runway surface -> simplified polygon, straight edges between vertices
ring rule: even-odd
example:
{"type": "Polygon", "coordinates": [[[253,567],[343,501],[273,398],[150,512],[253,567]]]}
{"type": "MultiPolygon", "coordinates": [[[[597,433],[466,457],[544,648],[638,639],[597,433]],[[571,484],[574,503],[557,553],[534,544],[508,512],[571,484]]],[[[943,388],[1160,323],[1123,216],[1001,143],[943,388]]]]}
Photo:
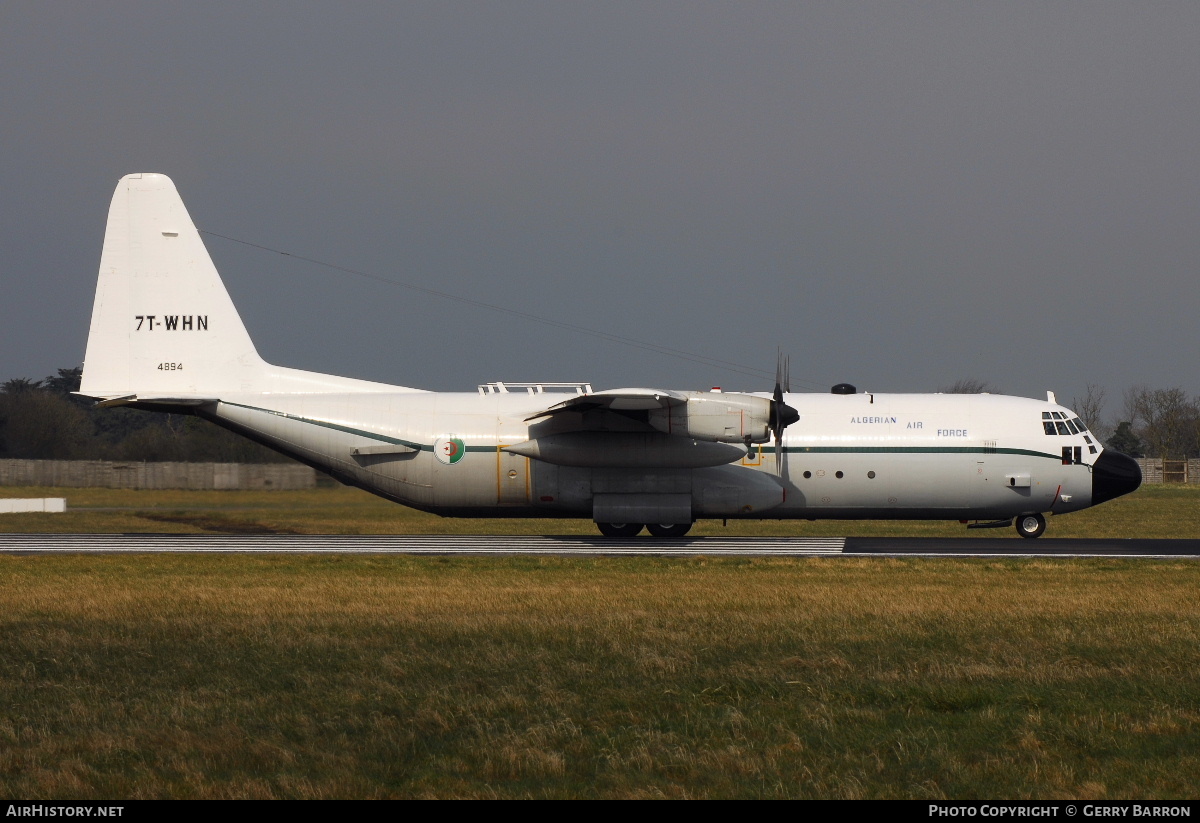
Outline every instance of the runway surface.
{"type": "Polygon", "coordinates": [[[87,553],[338,553],[371,554],[596,556],[602,555],[687,556],[815,556],[819,555],[882,556],[1059,557],[1117,557],[1174,558],[1200,557],[1200,540],[1095,539],[919,538],[702,537],[675,539],[611,539],[575,536],[355,535],[185,535],[143,534],[94,535],[0,534],[0,554],[87,553]]]}

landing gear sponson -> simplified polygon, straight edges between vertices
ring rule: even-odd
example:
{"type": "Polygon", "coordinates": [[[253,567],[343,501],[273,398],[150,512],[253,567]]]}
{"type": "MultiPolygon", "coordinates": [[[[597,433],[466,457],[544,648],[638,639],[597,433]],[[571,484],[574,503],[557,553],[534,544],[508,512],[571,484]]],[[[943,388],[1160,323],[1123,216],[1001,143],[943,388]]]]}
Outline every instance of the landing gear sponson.
{"type": "Polygon", "coordinates": [[[612,538],[630,538],[636,536],[642,531],[643,527],[647,528],[651,535],[658,538],[676,538],[685,536],[692,527],[693,523],[665,524],[652,523],[648,524],[626,523],[596,523],[597,527],[604,536],[612,538]]]}

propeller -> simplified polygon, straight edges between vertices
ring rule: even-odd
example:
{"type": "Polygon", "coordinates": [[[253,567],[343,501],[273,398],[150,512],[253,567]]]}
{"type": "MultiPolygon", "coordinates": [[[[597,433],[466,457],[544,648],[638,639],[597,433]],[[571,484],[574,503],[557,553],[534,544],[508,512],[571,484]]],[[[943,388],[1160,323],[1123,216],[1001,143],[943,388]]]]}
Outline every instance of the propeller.
{"type": "Polygon", "coordinates": [[[782,457],[783,452],[782,437],[785,428],[799,420],[799,412],[784,401],[784,393],[790,393],[790,358],[782,356],[782,352],[777,352],[777,360],[776,379],[770,409],[768,425],[773,435],[775,448],[776,472],[780,472],[783,464],[782,457]]]}

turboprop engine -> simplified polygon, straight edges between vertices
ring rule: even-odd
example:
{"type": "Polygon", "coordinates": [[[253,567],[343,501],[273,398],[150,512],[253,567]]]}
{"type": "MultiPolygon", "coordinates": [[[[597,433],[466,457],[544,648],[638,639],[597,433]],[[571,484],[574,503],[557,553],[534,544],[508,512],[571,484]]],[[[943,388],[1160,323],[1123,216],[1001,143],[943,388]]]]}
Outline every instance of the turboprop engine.
{"type": "Polygon", "coordinates": [[[774,399],[744,394],[710,392],[686,392],[686,403],[650,410],[648,423],[656,429],[670,435],[680,435],[702,440],[729,443],[764,443],[770,440],[772,432],[772,411],[774,399]]]}
{"type": "Polygon", "coordinates": [[[664,391],[654,389],[634,388],[582,394],[530,416],[525,421],[546,420],[549,431],[541,423],[530,429],[531,440],[502,448],[506,451],[558,466],[645,469],[650,468],[698,468],[718,466],[744,459],[752,446],[775,439],[778,455],[783,429],[800,418],[796,410],[786,404],[779,384],[770,398],[741,393],[664,391]],[[598,415],[586,423],[588,414],[598,415]],[[584,415],[579,419],[565,415],[584,415]]]}
{"type": "Polygon", "coordinates": [[[572,432],[547,435],[517,444],[503,447],[505,451],[561,466],[615,468],[696,468],[717,466],[740,460],[746,456],[748,450],[743,446],[647,431],[643,432],[572,432]]]}

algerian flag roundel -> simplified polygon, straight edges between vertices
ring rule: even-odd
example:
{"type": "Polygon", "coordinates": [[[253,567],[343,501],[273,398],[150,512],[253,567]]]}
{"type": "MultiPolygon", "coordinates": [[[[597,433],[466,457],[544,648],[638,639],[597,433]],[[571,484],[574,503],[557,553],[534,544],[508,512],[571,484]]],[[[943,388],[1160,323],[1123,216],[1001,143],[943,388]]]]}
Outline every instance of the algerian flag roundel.
{"type": "Polygon", "coordinates": [[[461,439],[451,435],[436,439],[433,450],[436,459],[445,464],[456,464],[463,458],[466,452],[465,445],[461,439]]]}

